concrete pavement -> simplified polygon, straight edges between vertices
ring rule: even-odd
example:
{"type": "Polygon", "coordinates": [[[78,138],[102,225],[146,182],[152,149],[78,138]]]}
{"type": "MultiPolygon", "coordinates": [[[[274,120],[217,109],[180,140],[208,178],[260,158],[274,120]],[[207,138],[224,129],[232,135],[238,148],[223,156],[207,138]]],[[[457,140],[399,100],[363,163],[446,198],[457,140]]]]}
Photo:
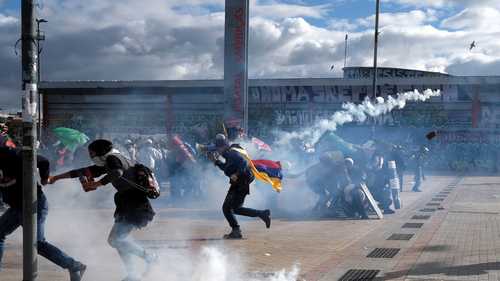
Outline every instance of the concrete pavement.
{"type": "MultiPolygon", "coordinates": [[[[266,230],[262,222],[255,220],[245,220],[242,224],[247,239],[239,241],[224,241],[219,238],[228,229],[219,210],[162,209],[154,223],[145,231],[139,231],[136,236],[147,247],[163,252],[162,275],[144,280],[180,280],[179,274],[195,270],[198,264],[203,262],[201,251],[206,246],[220,249],[228,258],[225,262],[229,268],[236,268],[253,276],[262,276],[261,280],[282,269],[291,270],[295,264],[300,268],[300,280],[350,280],[341,278],[353,269],[372,270],[377,277],[369,280],[499,280],[500,264],[500,177],[477,177],[429,176],[423,185],[423,193],[402,192],[404,208],[394,215],[386,216],[385,220],[320,220],[274,219],[271,230],[266,230]],[[391,258],[367,258],[377,247],[396,254],[391,258]],[[408,240],[387,240],[395,234],[409,234],[413,236],[408,240]]],[[[117,255],[106,243],[107,233],[112,223],[112,210],[52,210],[49,218],[47,235],[48,239],[87,263],[89,267],[85,280],[122,280],[124,273],[117,255]]],[[[8,240],[4,271],[0,273],[0,281],[21,280],[21,255],[20,230],[8,240]]],[[[68,280],[67,274],[40,257],[40,281],[68,280]]],[[[410,183],[406,181],[408,191],[410,183]]]]}

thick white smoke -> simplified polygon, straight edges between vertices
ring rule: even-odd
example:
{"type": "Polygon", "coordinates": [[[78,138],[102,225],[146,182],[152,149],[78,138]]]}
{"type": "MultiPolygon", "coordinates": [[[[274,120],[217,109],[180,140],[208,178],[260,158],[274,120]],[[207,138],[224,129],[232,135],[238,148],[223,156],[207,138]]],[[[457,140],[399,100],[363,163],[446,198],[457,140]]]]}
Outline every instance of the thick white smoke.
{"type": "Polygon", "coordinates": [[[195,254],[187,252],[177,251],[167,251],[160,253],[161,260],[152,273],[145,280],[156,280],[161,281],[165,280],[174,281],[268,281],[297,281],[299,274],[299,270],[297,266],[293,266],[290,271],[284,269],[280,271],[270,274],[266,277],[249,277],[238,255],[234,253],[230,254],[219,246],[207,246],[202,248],[200,252],[195,254]]]}
{"type": "Polygon", "coordinates": [[[276,143],[280,145],[288,145],[292,139],[298,139],[310,143],[316,143],[323,134],[329,130],[336,130],[338,126],[348,123],[355,122],[364,122],[369,117],[376,117],[390,112],[394,109],[403,109],[408,101],[425,101],[433,97],[440,96],[440,91],[434,91],[429,89],[421,93],[417,89],[416,91],[397,94],[396,98],[389,96],[386,100],[382,97],[377,97],[374,103],[367,98],[361,104],[347,103],[342,105],[343,110],[335,112],[330,118],[321,120],[311,127],[298,132],[286,132],[276,143]]]}

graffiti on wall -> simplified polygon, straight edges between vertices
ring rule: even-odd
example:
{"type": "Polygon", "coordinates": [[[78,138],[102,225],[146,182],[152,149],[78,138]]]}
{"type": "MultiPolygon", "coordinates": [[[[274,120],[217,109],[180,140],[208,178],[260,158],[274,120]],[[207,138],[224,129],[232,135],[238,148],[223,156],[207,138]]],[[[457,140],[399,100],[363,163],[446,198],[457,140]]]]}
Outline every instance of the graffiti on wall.
{"type": "MultiPolygon", "coordinates": [[[[445,74],[437,73],[406,69],[390,68],[379,68],[377,71],[377,77],[382,78],[411,78],[434,77],[439,77],[448,76],[445,74]]],[[[373,68],[362,68],[356,67],[354,68],[348,68],[344,69],[344,78],[351,79],[368,79],[373,77],[373,68]]]]}

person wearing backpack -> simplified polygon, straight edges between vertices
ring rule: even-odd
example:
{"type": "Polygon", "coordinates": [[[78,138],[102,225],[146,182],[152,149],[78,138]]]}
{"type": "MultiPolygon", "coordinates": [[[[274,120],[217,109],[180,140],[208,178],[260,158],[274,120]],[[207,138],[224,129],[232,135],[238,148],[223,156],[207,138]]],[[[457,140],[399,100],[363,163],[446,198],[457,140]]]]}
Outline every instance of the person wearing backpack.
{"type": "Polygon", "coordinates": [[[58,175],[49,178],[49,183],[54,183],[61,179],[72,178],[79,178],[86,193],[95,190],[110,183],[117,191],[114,197],[116,208],[114,215],[115,221],[108,238],[108,243],[117,250],[128,274],[124,281],[139,281],[141,276],[132,260],[133,256],[141,257],[146,263],[146,274],[158,258],[154,253],[150,253],[133,241],[130,235],[133,230],[145,227],[154,217],[155,213],[148,198],[155,198],[160,194],[154,194],[146,187],[148,183],[140,179],[145,174],[150,181],[154,176],[148,168],[132,161],[121,155],[119,151],[113,148],[113,144],[109,141],[100,139],[92,142],[88,147],[89,155],[95,165],[74,170],[58,175]],[[93,179],[104,175],[99,181],[93,179]]]}

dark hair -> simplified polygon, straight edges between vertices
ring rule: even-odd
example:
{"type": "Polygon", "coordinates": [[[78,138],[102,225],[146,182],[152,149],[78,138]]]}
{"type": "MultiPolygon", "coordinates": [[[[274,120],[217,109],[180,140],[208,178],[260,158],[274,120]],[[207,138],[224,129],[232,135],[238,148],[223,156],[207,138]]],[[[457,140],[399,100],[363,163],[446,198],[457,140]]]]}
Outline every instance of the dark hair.
{"type": "Polygon", "coordinates": [[[225,135],[221,134],[217,134],[215,140],[215,145],[217,148],[224,147],[228,146],[229,144],[225,135]]]}
{"type": "Polygon", "coordinates": [[[95,152],[96,156],[102,156],[111,151],[113,147],[113,145],[111,141],[102,139],[98,139],[100,140],[96,140],[89,144],[88,149],[90,151],[91,151],[95,152]]]}

